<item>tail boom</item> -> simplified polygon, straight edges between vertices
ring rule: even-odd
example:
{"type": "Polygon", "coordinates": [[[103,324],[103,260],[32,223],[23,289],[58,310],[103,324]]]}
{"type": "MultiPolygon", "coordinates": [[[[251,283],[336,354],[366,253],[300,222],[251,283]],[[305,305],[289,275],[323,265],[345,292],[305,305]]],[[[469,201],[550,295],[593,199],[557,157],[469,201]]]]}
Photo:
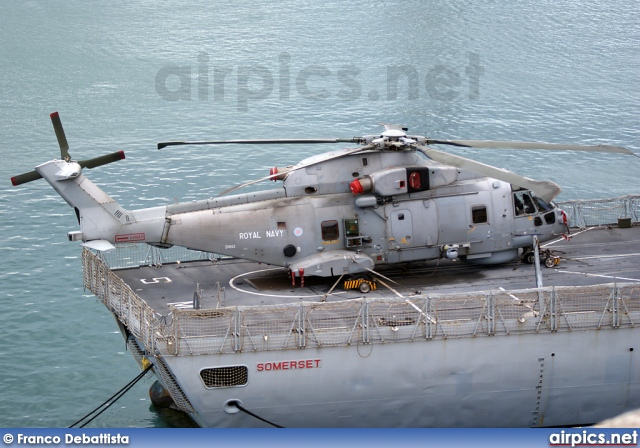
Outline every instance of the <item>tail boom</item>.
{"type": "Polygon", "coordinates": [[[111,243],[136,242],[142,242],[155,243],[160,241],[165,223],[166,207],[157,207],[133,211],[126,210],[122,207],[112,198],[82,174],[78,163],[59,160],[52,160],[36,167],[36,172],[40,174],[69,205],[76,210],[80,223],[81,233],[73,232],[73,239],[87,242],[95,240],[107,241],[111,243]]]}

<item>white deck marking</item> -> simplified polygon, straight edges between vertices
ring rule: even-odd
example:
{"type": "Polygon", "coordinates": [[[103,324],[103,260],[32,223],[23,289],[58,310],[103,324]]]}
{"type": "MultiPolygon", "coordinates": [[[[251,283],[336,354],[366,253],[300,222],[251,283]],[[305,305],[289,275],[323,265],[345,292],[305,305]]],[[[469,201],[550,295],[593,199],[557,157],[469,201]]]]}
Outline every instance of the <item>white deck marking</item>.
{"type": "Polygon", "coordinates": [[[640,253],[632,253],[628,254],[606,255],[587,256],[585,257],[581,257],[571,258],[574,260],[580,260],[595,259],[616,258],[622,258],[636,256],[640,256],[640,253]]]}
{"type": "MultiPolygon", "coordinates": [[[[521,300],[514,295],[510,293],[507,293],[508,295],[516,301],[520,301],[521,300]]],[[[506,291],[503,287],[499,287],[500,290],[502,291],[506,291]]]]}
{"type": "MultiPolygon", "coordinates": [[[[277,294],[268,294],[255,292],[244,289],[237,287],[234,283],[235,280],[248,275],[270,271],[284,269],[282,268],[271,268],[269,269],[258,270],[241,274],[234,277],[229,281],[229,285],[234,289],[240,292],[259,296],[280,298],[281,297],[304,297],[308,298],[315,297],[322,297],[326,294],[311,294],[313,295],[298,294],[294,293],[289,295],[277,294]]],[[[343,291],[330,294],[331,295],[345,294],[348,291],[343,291]]],[[[300,288],[297,285],[296,288],[300,288]]]]}
{"type": "Polygon", "coordinates": [[[637,279],[621,277],[608,275],[598,274],[594,274],[579,272],[567,271],[563,271],[564,273],[571,274],[576,274],[588,276],[593,277],[598,277],[614,279],[621,280],[636,282],[640,282],[640,279],[637,279]]]}
{"type": "Polygon", "coordinates": [[[159,277],[157,278],[152,278],[151,280],[145,279],[140,279],[140,281],[144,284],[155,284],[160,283],[160,279],[164,281],[161,283],[172,283],[172,280],[168,277],[159,277]]]}
{"type": "Polygon", "coordinates": [[[168,306],[173,306],[180,309],[193,309],[193,301],[187,301],[183,302],[177,302],[167,303],[168,306]]]}
{"type": "MultiPolygon", "coordinates": [[[[564,237],[561,237],[556,240],[548,242],[543,245],[540,246],[543,248],[549,246],[558,242],[567,241],[564,237]]],[[[581,231],[569,235],[570,239],[580,234],[596,228],[597,227],[590,227],[581,231]]]]}

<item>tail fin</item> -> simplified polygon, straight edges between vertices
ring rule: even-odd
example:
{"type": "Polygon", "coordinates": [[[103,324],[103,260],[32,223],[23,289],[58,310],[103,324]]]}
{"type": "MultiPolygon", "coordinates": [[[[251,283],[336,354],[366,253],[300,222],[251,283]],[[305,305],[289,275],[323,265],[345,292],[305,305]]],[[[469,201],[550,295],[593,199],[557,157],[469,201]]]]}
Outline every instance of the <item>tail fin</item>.
{"type": "Polygon", "coordinates": [[[110,241],[114,242],[121,230],[122,226],[134,220],[132,213],[122,208],[111,197],[82,175],[82,168],[92,168],[124,159],[125,155],[123,151],[119,151],[106,155],[90,159],[78,161],[72,161],[68,151],[68,143],[58,113],[54,112],[50,116],[60,148],[61,160],[53,160],[37,166],[34,171],[22,174],[11,178],[12,184],[16,186],[24,183],[43,178],[62,196],[69,205],[75,209],[81,228],[81,232],[73,232],[69,234],[70,239],[87,241],[102,240],[90,246],[108,247],[110,241]]]}
{"type": "Polygon", "coordinates": [[[69,162],[58,160],[52,160],[36,167],[36,170],[76,212],[81,228],[82,235],[76,235],[75,239],[81,239],[85,241],[106,239],[110,240],[118,233],[122,226],[132,221],[131,213],[119,206],[117,202],[106,193],[81,174],[80,165],[76,162],[69,162]]]}

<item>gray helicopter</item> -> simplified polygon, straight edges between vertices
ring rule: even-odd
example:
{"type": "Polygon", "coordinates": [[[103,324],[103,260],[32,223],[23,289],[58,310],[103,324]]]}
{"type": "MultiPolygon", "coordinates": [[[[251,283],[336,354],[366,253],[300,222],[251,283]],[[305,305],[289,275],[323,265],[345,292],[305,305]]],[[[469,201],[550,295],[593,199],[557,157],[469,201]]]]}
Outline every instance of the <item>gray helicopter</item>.
{"type": "Polygon", "coordinates": [[[504,170],[434,149],[427,145],[451,145],[463,147],[595,151],[636,155],[625,148],[606,145],[588,146],[522,142],[467,140],[439,140],[407,134],[408,128],[386,124],[383,134],[349,138],[159,142],[158,149],[174,145],[353,143],[358,147],[332,151],[308,158],[284,169],[272,168],[268,176],[230,188],[213,198],[136,210],[126,210],[82,174],[82,168],[92,168],[123,159],[122,151],[88,160],[72,161],[58,113],[54,112],[51,117],[61,152],[61,160],[52,160],[37,166],[35,170],[12,178],[13,186],[43,177],[76,212],[81,230],[68,232],[69,241],[83,241],[82,245],[100,251],[112,250],[117,243],[143,242],[163,249],[175,245],[289,268],[294,283],[296,277],[313,276],[327,277],[348,275],[358,278],[382,265],[448,258],[473,264],[488,265],[510,262],[520,256],[531,262],[534,239],[544,242],[568,232],[566,215],[552,201],[562,190],[552,181],[538,181],[504,170]],[[229,194],[243,187],[266,180],[282,181],[281,187],[256,192],[229,194]]]}

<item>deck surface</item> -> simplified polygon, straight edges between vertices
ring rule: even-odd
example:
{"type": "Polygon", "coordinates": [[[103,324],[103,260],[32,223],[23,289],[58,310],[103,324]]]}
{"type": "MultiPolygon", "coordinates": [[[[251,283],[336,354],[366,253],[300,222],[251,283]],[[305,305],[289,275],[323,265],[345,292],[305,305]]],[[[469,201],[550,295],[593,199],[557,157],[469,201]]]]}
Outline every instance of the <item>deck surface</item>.
{"type": "MultiPolygon", "coordinates": [[[[165,264],[161,267],[142,267],[115,271],[138,295],[160,314],[167,315],[171,310],[170,306],[192,309],[197,285],[202,290],[200,304],[202,309],[228,306],[268,305],[306,301],[335,301],[363,297],[358,290],[343,291],[341,280],[330,295],[326,295],[338,278],[306,277],[304,288],[300,287],[300,279],[293,288],[286,269],[237,259],[216,261],[203,261],[175,264],[165,264]]],[[[553,255],[560,257],[560,263],[552,268],[542,266],[543,286],[579,286],[618,282],[640,282],[640,226],[635,225],[627,229],[612,227],[596,227],[585,230],[574,229],[570,242],[562,239],[546,243],[544,247],[550,249],[553,255]]],[[[536,287],[534,265],[516,262],[495,266],[475,266],[445,259],[441,260],[383,267],[377,271],[392,282],[382,280],[396,291],[394,292],[378,282],[378,289],[367,294],[370,298],[402,295],[406,297],[420,293],[451,293],[496,290],[516,290],[536,287]]]]}

